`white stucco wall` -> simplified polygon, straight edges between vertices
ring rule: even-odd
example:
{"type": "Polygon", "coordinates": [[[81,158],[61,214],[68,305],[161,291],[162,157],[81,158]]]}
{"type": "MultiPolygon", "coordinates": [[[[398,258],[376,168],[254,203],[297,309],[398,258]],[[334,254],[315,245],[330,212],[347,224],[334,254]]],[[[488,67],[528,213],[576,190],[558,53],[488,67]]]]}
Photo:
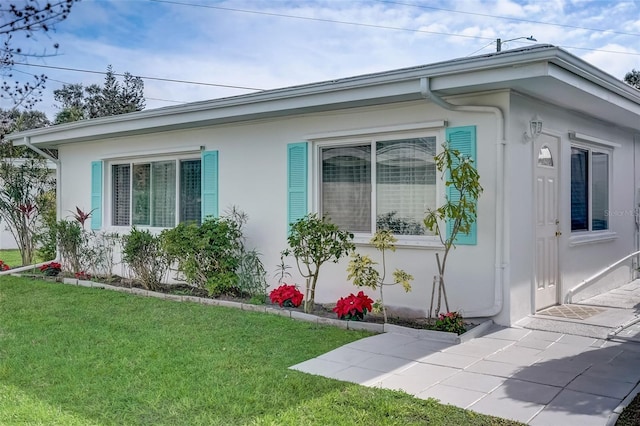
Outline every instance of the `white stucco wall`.
{"type": "MultiPolygon", "coordinates": [[[[632,215],[618,215],[610,217],[610,230],[615,232],[615,239],[577,245],[570,229],[570,130],[613,142],[621,146],[613,150],[610,205],[612,211],[632,211],[634,206],[634,161],[633,136],[631,132],[530,98],[504,91],[465,98],[461,97],[450,99],[455,104],[498,106],[505,114],[506,123],[505,148],[505,192],[506,214],[500,223],[497,213],[498,161],[501,146],[496,117],[493,113],[451,112],[424,101],[400,103],[381,107],[358,108],[245,123],[111,139],[92,143],[63,145],[59,152],[62,163],[62,212],[74,210],[76,206],[88,211],[90,204],[90,163],[95,160],[106,160],[104,200],[108,206],[103,215],[105,223],[110,223],[109,202],[109,160],[119,157],[148,157],[149,153],[195,149],[217,150],[219,157],[219,199],[220,213],[234,204],[249,215],[245,232],[248,246],[258,248],[267,271],[270,285],[278,284],[273,276],[286,242],[287,231],[286,144],[308,140],[323,134],[355,133],[356,128],[363,134],[374,128],[445,120],[449,127],[477,125],[477,163],[484,191],[479,201],[478,244],[474,246],[459,246],[452,252],[448,261],[446,278],[450,309],[492,316],[497,323],[508,325],[534,312],[533,296],[535,255],[534,251],[533,148],[531,143],[523,143],[522,135],[533,115],[538,113],[544,121],[544,132],[560,138],[559,208],[560,212],[560,301],[571,287],[634,249],[634,220],[632,215]],[[498,257],[496,238],[503,227],[505,231],[504,259],[498,257]],[[502,295],[500,303],[496,303],[495,291],[502,295]]],[[[402,268],[414,276],[413,291],[407,295],[399,286],[385,289],[385,300],[388,306],[400,307],[423,314],[429,303],[432,283],[436,270],[435,248],[402,246],[388,256],[388,269],[402,268]]],[[[347,258],[337,264],[325,264],[321,272],[316,297],[317,302],[330,303],[358,289],[346,281],[347,258]]],[[[310,183],[309,205],[312,212],[317,210],[316,178],[317,160],[314,145],[310,146],[310,183]]],[[[629,276],[629,268],[625,267],[615,273],[606,284],[617,285],[629,276]]],[[[379,254],[366,244],[358,244],[358,250],[379,260],[379,254]]],[[[291,281],[303,287],[305,283],[295,271],[295,259],[287,260],[295,275],[291,281]]],[[[435,129],[439,145],[444,142],[445,128],[435,129]]],[[[105,231],[125,233],[127,228],[106,226],[105,231]]],[[[589,291],[600,291],[604,286],[596,283],[589,291]]],[[[444,193],[441,185],[437,194],[442,199],[444,193]]],[[[379,297],[372,290],[366,290],[375,299],[379,297]]]]}
{"type": "Polygon", "coordinates": [[[0,250],[18,249],[18,246],[13,236],[9,230],[5,221],[0,218],[0,250]]]}
{"type": "MultiPolygon", "coordinates": [[[[207,150],[219,150],[219,199],[220,213],[233,204],[249,215],[246,233],[248,246],[255,247],[260,251],[272,285],[277,284],[273,274],[285,247],[287,234],[286,147],[288,143],[305,141],[309,135],[363,129],[404,124],[446,120],[450,127],[477,125],[478,165],[485,192],[479,201],[478,246],[460,246],[451,253],[447,269],[447,287],[451,310],[469,311],[491,307],[494,303],[494,277],[495,194],[496,122],[493,114],[453,113],[422,101],[379,107],[372,107],[199,129],[112,139],[94,143],[70,144],[61,147],[59,153],[62,164],[62,211],[74,210],[76,206],[89,211],[90,201],[90,161],[147,153],[165,149],[177,150],[181,147],[203,147],[207,150]]],[[[388,306],[402,306],[422,313],[428,306],[433,276],[437,272],[433,248],[401,247],[389,256],[388,269],[403,268],[416,277],[411,294],[407,294],[399,287],[385,289],[385,300],[388,306]]],[[[359,290],[346,280],[346,260],[323,266],[316,296],[317,302],[335,302],[338,298],[359,290]]],[[[508,96],[504,93],[472,100],[477,104],[506,102],[508,96]]],[[[108,173],[105,179],[104,201],[109,202],[108,173]]],[[[439,146],[444,140],[444,128],[436,129],[439,146]]],[[[357,250],[377,256],[370,247],[360,245],[357,250]]],[[[295,273],[293,281],[302,286],[304,281],[295,273]]],[[[125,228],[107,227],[108,231],[126,232],[125,228]]],[[[315,194],[310,193],[310,207],[315,208],[315,194]]],[[[294,259],[289,259],[288,263],[295,269],[294,259]]],[[[109,217],[108,208],[104,216],[106,224],[109,217]]],[[[378,296],[369,290],[374,300],[378,296]]],[[[438,195],[443,196],[443,187],[438,195]]]]}
{"type": "MultiPolygon", "coordinates": [[[[531,142],[523,143],[522,135],[532,117],[537,113],[543,121],[543,133],[560,138],[559,215],[560,226],[559,253],[560,282],[559,299],[561,303],[568,291],[585,279],[635,250],[635,227],[633,214],[635,186],[633,132],[600,121],[597,117],[588,117],[573,113],[568,109],[557,107],[515,94],[512,98],[509,136],[512,142],[509,149],[510,189],[509,194],[511,261],[510,279],[512,295],[509,309],[512,322],[535,311],[533,304],[533,283],[535,260],[534,243],[535,229],[533,225],[534,200],[532,196],[535,156],[531,142]],[[570,130],[619,145],[612,149],[610,177],[609,211],[622,213],[609,215],[609,231],[615,233],[610,240],[579,243],[578,239],[589,233],[571,231],[571,181],[570,158],[572,141],[569,137],[570,130]]],[[[617,286],[630,280],[630,261],[574,297],[574,302],[617,286]]]]}

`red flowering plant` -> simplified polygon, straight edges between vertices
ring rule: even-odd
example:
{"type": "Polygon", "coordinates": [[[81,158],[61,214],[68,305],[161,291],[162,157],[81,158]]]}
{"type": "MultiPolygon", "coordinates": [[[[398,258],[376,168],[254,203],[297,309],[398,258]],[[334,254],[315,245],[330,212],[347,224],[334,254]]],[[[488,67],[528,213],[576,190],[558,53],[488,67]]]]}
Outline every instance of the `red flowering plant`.
{"type": "Polygon", "coordinates": [[[5,263],[3,262],[5,261],[0,260],[0,271],[6,271],[10,269],[10,266],[5,263]]]}
{"type": "Polygon", "coordinates": [[[355,321],[362,321],[367,313],[368,312],[372,311],[373,300],[362,291],[359,291],[357,295],[351,294],[344,298],[340,298],[337,302],[336,306],[333,310],[338,316],[341,319],[355,321]]]}
{"type": "Polygon", "coordinates": [[[43,275],[52,276],[57,276],[61,271],[61,264],[57,262],[50,262],[50,263],[42,265],[39,269],[41,269],[39,270],[45,274],[43,275]]]}
{"type": "Polygon", "coordinates": [[[91,279],[91,275],[84,271],[80,271],[75,273],[75,277],[76,279],[85,280],[89,280],[91,279]]]}
{"type": "Polygon", "coordinates": [[[303,294],[297,289],[295,285],[284,284],[279,287],[271,291],[269,296],[272,303],[277,303],[281,307],[297,307],[301,305],[303,298],[303,294]]]}
{"type": "Polygon", "coordinates": [[[455,312],[440,313],[439,317],[436,320],[434,328],[439,331],[451,332],[460,335],[466,331],[465,326],[462,315],[460,313],[453,311],[455,312]]]}

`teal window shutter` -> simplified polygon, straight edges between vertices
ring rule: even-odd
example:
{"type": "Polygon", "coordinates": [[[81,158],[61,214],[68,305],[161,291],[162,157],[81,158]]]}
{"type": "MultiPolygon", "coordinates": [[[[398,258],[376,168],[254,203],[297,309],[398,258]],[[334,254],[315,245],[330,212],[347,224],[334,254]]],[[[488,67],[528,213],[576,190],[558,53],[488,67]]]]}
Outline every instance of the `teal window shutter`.
{"type": "Polygon", "coordinates": [[[218,217],[218,151],[204,151],[201,158],[202,164],[201,169],[201,215],[203,220],[208,216],[218,217]]]}
{"type": "MultiPolygon", "coordinates": [[[[446,128],[446,138],[449,148],[458,150],[463,155],[468,156],[474,160],[475,167],[477,168],[476,143],[476,126],[466,126],[462,127],[446,128]]],[[[458,233],[454,242],[457,245],[477,245],[477,221],[472,224],[470,232],[467,234],[458,233]]],[[[447,198],[452,201],[457,201],[460,197],[459,191],[451,186],[447,187],[447,198]]],[[[447,236],[451,236],[451,229],[453,224],[450,219],[447,223],[447,236]]]]}
{"type": "Polygon", "coordinates": [[[100,229],[102,226],[102,201],[103,179],[103,165],[102,161],[93,161],[91,165],[91,229],[96,230],[100,229]]]}
{"type": "Polygon", "coordinates": [[[308,213],[307,209],[308,173],[308,145],[305,141],[301,143],[296,143],[288,144],[287,149],[287,185],[288,225],[303,217],[308,213]]]}

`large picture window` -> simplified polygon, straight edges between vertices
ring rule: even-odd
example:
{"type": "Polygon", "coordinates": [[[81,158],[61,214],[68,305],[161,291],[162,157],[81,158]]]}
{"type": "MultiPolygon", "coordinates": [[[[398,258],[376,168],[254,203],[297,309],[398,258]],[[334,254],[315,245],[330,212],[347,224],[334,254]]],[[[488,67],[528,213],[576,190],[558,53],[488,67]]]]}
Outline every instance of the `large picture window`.
{"type": "Polygon", "coordinates": [[[571,150],[571,231],[589,231],[608,230],[609,226],[607,213],[609,208],[609,169],[610,153],[604,150],[598,150],[587,147],[573,146],[571,150]]]}
{"type": "Polygon", "coordinates": [[[390,229],[394,234],[405,235],[425,235],[427,231],[422,223],[427,208],[436,208],[436,171],[433,158],[436,154],[436,136],[414,138],[375,140],[365,143],[320,146],[320,186],[321,211],[343,229],[356,233],[372,233],[377,229],[390,229]]]}
{"type": "Polygon", "coordinates": [[[199,222],[201,214],[201,159],[189,159],[187,160],[173,160],[149,162],[137,162],[122,164],[113,164],[111,169],[112,185],[112,224],[116,226],[128,226],[132,225],[158,227],[174,227],[177,222],[192,221],[199,222]]]}

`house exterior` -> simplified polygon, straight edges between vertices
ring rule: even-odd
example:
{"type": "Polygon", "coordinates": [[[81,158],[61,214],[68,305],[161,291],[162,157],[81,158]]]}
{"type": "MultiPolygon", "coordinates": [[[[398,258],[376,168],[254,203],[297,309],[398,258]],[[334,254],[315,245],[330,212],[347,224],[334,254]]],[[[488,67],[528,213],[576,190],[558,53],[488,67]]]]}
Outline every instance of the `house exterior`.
{"type": "MultiPolygon", "coordinates": [[[[358,250],[379,258],[368,242],[379,221],[393,222],[398,234],[397,251],[387,256],[388,269],[402,268],[415,277],[411,294],[394,287],[385,291],[385,304],[423,315],[429,304],[440,241],[421,226],[426,208],[436,208],[445,198],[447,190],[432,160],[447,140],[473,157],[485,191],[478,200],[478,219],[471,233],[461,237],[447,264],[447,290],[451,310],[460,310],[465,317],[486,317],[506,326],[545,307],[561,303],[569,290],[590,276],[638,249],[636,214],[639,180],[635,165],[640,163],[640,92],[561,49],[550,45],[537,46],[362,76],[78,122],[17,133],[9,136],[17,145],[58,148],[60,169],[58,179],[59,215],[78,206],[85,210],[96,209],[92,218],[92,229],[124,233],[133,225],[158,230],[207,215],[220,215],[233,204],[248,214],[247,243],[259,250],[267,270],[274,270],[287,243],[288,223],[309,212],[323,213],[355,235],[358,250]],[[530,121],[538,126],[539,134],[531,133],[530,121]]],[[[357,290],[347,279],[347,259],[323,266],[315,301],[330,302],[357,290]]],[[[629,281],[636,265],[632,258],[573,296],[574,301],[629,281]]],[[[294,274],[293,281],[303,286],[303,280],[294,274]]]]}

